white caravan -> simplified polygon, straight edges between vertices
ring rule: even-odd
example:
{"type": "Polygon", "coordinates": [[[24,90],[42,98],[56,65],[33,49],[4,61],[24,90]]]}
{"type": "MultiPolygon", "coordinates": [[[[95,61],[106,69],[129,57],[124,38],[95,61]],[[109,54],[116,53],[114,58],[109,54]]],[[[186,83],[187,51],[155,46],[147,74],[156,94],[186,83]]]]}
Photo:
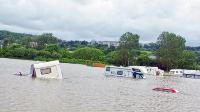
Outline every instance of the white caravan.
{"type": "Polygon", "coordinates": [[[62,79],[62,75],[59,63],[59,61],[49,61],[51,62],[46,62],[37,64],[33,64],[31,65],[31,69],[30,73],[32,74],[32,77],[43,78],[51,78],[58,79],[62,79]]]}
{"type": "Polygon", "coordinates": [[[163,76],[164,74],[164,70],[162,70],[157,67],[146,67],[147,69],[148,74],[153,75],[159,76],[163,76]]]}
{"type": "Polygon", "coordinates": [[[184,70],[182,69],[171,69],[169,73],[169,74],[174,75],[182,76],[184,74],[184,70]]]}
{"type": "MultiPolygon", "coordinates": [[[[105,74],[106,76],[110,76],[125,77],[129,77],[133,78],[133,70],[132,69],[138,70],[137,71],[142,73],[143,75],[147,74],[146,73],[145,69],[143,72],[143,70],[136,67],[131,66],[129,67],[120,67],[112,66],[109,66],[105,67],[105,74]]],[[[142,78],[138,75],[136,75],[136,78],[142,78]]],[[[146,77],[142,77],[144,78],[146,77]]]]}

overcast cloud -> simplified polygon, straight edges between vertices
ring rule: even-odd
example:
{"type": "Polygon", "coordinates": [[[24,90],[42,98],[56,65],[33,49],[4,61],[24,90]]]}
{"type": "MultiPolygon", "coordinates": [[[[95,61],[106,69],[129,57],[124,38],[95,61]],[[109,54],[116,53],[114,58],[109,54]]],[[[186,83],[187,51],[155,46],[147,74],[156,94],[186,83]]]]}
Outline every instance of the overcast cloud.
{"type": "Polygon", "coordinates": [[[182,36],[186,38],[188,44],[194,46],[200,45],[200,0],[0,0],[0,30],[6,30],[26,33],[39,34],[46,32],[51,32],[60,38],[67,40],[89,40],[93,39],[98,40],[118,40],[121,35],[127,31],[141,35],[141,42],[154,42],[162,31],[166,31],[173,32],[182,36]]]}

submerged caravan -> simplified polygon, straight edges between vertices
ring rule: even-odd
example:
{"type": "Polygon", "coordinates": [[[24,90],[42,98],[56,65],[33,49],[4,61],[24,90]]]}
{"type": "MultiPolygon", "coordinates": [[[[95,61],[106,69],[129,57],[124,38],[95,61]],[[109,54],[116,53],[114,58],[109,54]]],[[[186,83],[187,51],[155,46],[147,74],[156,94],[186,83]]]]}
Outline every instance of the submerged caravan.
{"type": "Polygon", "coordinates": [[[58,79],[62,79],[62,74],[59,61],[49,61],[51,62],[47,62],[36,64],[32,64],[31,67],[30,74],[33,76],[31,77],[42,78],[49,78],[58,79]]]}
{"type": "Polygon", "coordinates": [[[145,78],[144,74],[145,75],[153,75],[162,76],[164,73],[164,71],[159,69],[156,67],[151,67],[141,66],[137,66],[121,67],[111,66],[107,66],[105,70],[105,75],[108,76],[113,76],[124,77],[139,78],[145,78]]]}

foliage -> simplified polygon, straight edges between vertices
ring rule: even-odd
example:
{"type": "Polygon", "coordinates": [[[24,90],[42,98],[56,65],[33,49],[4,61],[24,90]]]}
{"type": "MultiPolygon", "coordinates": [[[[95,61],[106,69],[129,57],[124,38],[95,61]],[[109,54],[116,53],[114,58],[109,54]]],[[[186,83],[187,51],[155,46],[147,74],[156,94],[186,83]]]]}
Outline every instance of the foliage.
{"type": "Polygon", "coordinates": [[[139,35],[130,33],[131,32],[127,32],[121,36],[119,43],[120,43],[118,48],[119,52],[119,58],[121,62],[122,65],[125,66],[130,66],[128,65],[133,64],[136,59],[137,55],[138,57],[139,51],[139,46],[140,48],[139,41],[139,35]]]}
{"type": "Polygon", "coordinates": [[[52,44],[57,44],[58,42],[58,40],[55,36],[54,37],[52,33],[45,33],[43,34],[36,37],[38,38],[35,39],[38,45],[38,49],[42,49],[46,47],[47,45],[52,44]]]}
{"type": "Polygon", "coordinates": [[[73,41],[67,41],[61,40],[59,44],[60,44],[61,47],[65,48],[69,48],[71,50],[76,50],[78,48],[86,47],[90,44],[86,41],[77,41],[79,40],[73,41]]]}
{"type": "Polygon", "coordinates": [[[72,54],[70,53],[68,49],[62,48],[61,47],[58,51],[58,53],[62,55],[62,58],[72,58],[72,54]]]}
{"type": "Polygon", "coordinates": [[[158,51],[157,52],[157,57],[158,61],[163,68],[167,70],[169,70],[173,68],[178,68],[179,64],[179,59],[181,59],[183,54],[183,52],[185,48],[185,44],[186,40],[184,38],[173,33],[165,32],[164,32],[158,37],[158,41],[157,42],[159,46],[160,46],[158,51]]]}
{"type": "Polygon", "coordinates": [[[106,55],[106,62],[110,64],[117,65],[119,66],[121,63],[119,57],[119,52],[117,51],[113,51],[109,53],[106,55]]]}
{"type": "Polygon", "coordinates": [[[8,38],[12,39],[16,42],[23,38],[28,36],[28,37],[33,35],[28,34],[18,33],[11,32],[3,30],[0,30],[0,40],[4,40],[4,39],[8,38]]]}
{"type": "Polygon", "coordinates": [[[51,52],[43,50],[38,51],[37,57],[38,55],[38,57],[47,58],[51,57],[51,52]]]}
{"type": "Polygon", "coordinates": [[[8,57],[25,58],[23,59],[34,59],[37,55],[37,51],[34,49],[19,48],[16,48],[12,50],[9,50],[7,56],[8,54],[8,57]]]}
{"type": "Polygon", "coordinates": [[[74,58],[79,59],[89,60],[98,61],[103,61],[104,60],[104,56],[105,56],[103,52],[101,50],[94,48],[84,47],[86,48],[81,48],[76,50],[73,54],[74,58]]]}
{"type": "Polygon", "coordinates": [[[58,45],[54,44],[50,44],[49,46],[48,44],[44,50],[46,51],[53,52],[58,52],[60,48],[58,45]]]}
{"type": "Polygon", "coordinates": [[[172,68],[196,69],[200,69],[200,66],[196,65],[200,63],[200,47],[188,47],[187,46],[185,50],[185,44],[186,40],[182,37],[175,34],[174,33],[164,32],[158,37],[157,43],[152,43],[146,44],[142,47],[139,43],[139,35],[127,32],[121,36],[119,43],[119,47],[115,48],[114,46],[110,46],[98,44],[91,44],[86,41],[65,41],[57,38],[50,33],[46,33],[41,35],[34,35],[18,33],[15,33],[7,31],[0,31],[0,45],[4,46],[0,50],[0,57],[4,57],[26,59],[31,59],[43,61],[49,61],[53,60],[58,59],[62,62],[66,63],[83,64],[91,65],[94,63],[104,63],[111,64],[119,66],[121,65],[126,66],[132,65],[151,66],[157,66],[163,69],[168,70],[172,68]]]}
{"type": "Polygon", "coordinates": [[[196,69],[196,65],[197,66],[195,53],[191,51],[184,51],[182,57],[179,61],[180,61],[179,66],[179,68],[186,69],[196,69]]]}

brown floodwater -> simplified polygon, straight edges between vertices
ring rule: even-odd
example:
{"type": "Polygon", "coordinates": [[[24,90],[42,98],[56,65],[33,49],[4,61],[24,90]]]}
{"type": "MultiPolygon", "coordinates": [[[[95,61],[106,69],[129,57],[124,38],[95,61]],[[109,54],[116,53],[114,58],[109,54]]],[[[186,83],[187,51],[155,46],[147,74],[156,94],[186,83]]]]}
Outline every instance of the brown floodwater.
{"type": "Polygon", "coordinates": [[[18,72],[29,73],[30,65],[37,62],[33,61],[21,60],[0,58],[0,112],[118,112],[116,111],[123,112],[196,112],[200,110],[200,79],[193,79],[169,76],[163,77],[150,76],[146,76],[147,78],[143,80],[137,80],[129,78],[112,77],[108,77],[104,76],[104,69],[100,68],[94,68],[76,64],[68,64],[62,63],[61,67],[64,78],[62,80],[44,79],[33,79],[28,76],[20,76],[12,75],[18,72]],[[168,87],[177,89],[179,92],[175,94],[170,93],[153,91],[152,89],[156,87],[168,87]]]}

